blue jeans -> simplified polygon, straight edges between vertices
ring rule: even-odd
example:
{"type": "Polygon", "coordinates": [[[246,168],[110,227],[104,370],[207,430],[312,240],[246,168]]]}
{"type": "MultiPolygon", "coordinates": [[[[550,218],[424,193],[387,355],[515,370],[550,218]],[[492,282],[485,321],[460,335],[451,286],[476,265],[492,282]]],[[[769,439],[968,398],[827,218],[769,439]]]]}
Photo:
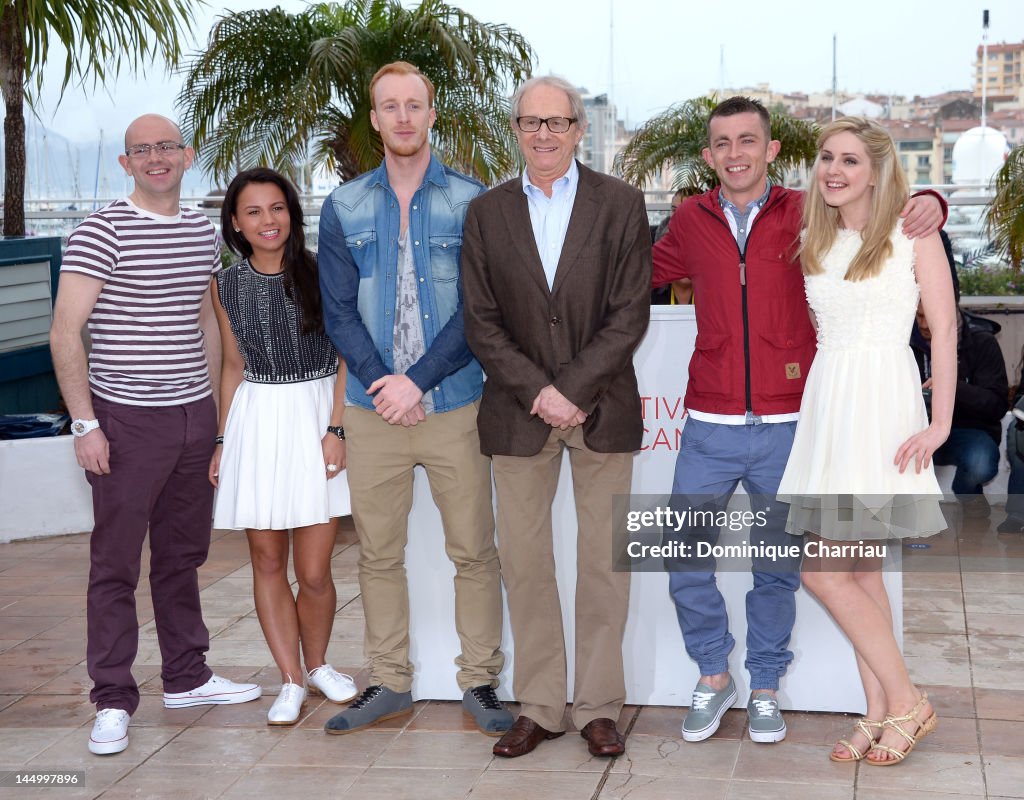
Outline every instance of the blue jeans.
{"type": "MultiPolygon", "coordinates": [[[[752,511],[765,510],[768,523],[753,530],[750,539],[770,545],[790,545],[800,540],[784,532],[788,505],[774,501],[792,445],[796,422],[735,426],[710,423],[688,418],[682,435],[673,484],[673,495],[713,495],[724,505],[741,482],[753,501],[752,511]]],[[[800,585],[799,558],[789,563],[753,560],[753,588],[746,594],[747,654],[745,662],[753,689],[776,689],[794,655],[788,648],[795,617],[795,592],[800,585]]],[[[728,657],[734,646],[724,601],[716,583],[714,558],[708,557],[706,570],[670,571],[669,584],[688,655],[697,663],[702,675],[715,675],[728,671],[728,657]]],[[[718,531],[711,531],[710,538],[717,541],[718,531]]]]}
{"type": "Polygon", "coordinates": [[[993,479],[998,472],[999,454],[998,446],[986,432],[977,429],[953,428],[946,442],[934,453],[933,460],[936,465],[943,466],[954,465],[956,470],[952,486],[955,495],[983,494],[983,484],[993,479]]]}
{"type": "Polygon", "coordinates": [[[1020,444],[1024,445],[1024,431],[1017,431],[1015,421],[1008,426],[1006,448],[1010,471],[1008,482],[1008,494],[1006,504],[1006,510],[1007,516],[1024,522],[1024,460],[1018,450],[1018,439],[1022,439],[1020,444]]]}

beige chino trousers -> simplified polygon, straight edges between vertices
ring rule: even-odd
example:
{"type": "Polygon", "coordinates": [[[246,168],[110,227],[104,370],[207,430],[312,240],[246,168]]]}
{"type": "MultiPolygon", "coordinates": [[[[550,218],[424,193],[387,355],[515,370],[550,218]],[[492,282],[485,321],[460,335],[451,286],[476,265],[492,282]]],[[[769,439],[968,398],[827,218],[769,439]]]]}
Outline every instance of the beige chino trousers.
{"type": "Polygon", "coordinates": [[[562,731],[567,693],[567,666],[560,600],[555,575],[551,505],[556,491],[564,447],[569,450],[578,523],[575,607],[575,663],[572,720],[578,730],[597,717],[617,720],[625,700],[622,641],[628,611],[630,573],[613,571],[613,497],[630,493],[633,453],[598,453],[586,447],[581,426],[564,431],[553,429],[541,452],[529,457],[493,456],[493,464],[497,503],[497,527],[502,577],[506,588],[514,647],[513,691],[523,714],[550,731],[562,731]]]}
{"type": "Polygon", "coordinates": [[[360,543],[359,578],[365,617],[364,649],[371,662],[371,682],[398,692],[410,691],[414,669],[409,659],[409,600],[405,561],[409,517],[413,496],[414,466],[424,466],[433,497],[442,517],[446,553],[455,566],[455,623],[462,650],[455,659],[460,690],[486,684],[495,686],[505,658],[501,650],[502,612],[498,558],[495,546],[489,459],[481,454],[476,425],[477,407],[475,403],[451,411],[428,415],[425,421],[409,428],[388,424],[373,411],[353,406],[346,408],[347,466],[353,516],[360,543]]]}

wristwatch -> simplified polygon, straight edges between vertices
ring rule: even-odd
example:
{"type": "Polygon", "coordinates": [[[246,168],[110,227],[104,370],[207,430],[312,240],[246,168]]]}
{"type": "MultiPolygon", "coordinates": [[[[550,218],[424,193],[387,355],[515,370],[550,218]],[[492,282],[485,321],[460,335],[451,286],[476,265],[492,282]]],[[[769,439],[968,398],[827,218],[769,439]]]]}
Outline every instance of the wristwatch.
{"type": "Polygon", "coordinates": [[[83,437],[91,431],[100,427],[100,422],[96,419],[89,420],[83,419],[75,419],[70,426],[71,433],[76,437],[83,437]]]}
{"type": "Polygon", "coordinates": [[[327,432],[336,435],[338,439],[344,441],[346,438],[344,427],[340,426],[327,426],[327,432]]]}

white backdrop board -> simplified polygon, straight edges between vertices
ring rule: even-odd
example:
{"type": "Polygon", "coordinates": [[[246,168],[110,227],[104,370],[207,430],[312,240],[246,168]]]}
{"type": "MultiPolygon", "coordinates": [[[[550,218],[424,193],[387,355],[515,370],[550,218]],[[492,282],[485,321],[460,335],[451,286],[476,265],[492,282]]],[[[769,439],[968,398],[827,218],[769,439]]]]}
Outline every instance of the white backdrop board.
{"type": "MultiPolygon", "coordinates": [[[[453,568],[444,553],[440,518],[432,502],[425,474],[417,469],[407,552],[412,626],[413,693],[415,698],[460,699],[453,661],[460,649],[454,626],[453,568]]],[[[650,328],[635,357],[645,412],[645,447],[635,457],[633,494],[669,494],[677,450],[677,433],[683,424],[683,405],[688,365],[697,332],[692,306],[654,306],[650,328]]],[[[668,590],[666,573],[634,573],[629,616],[623,645],[628,703],[655,705],[689,705],[691,692],[699,675],[695,664],[687,657],[668,590]]],[[[864,700],[851,646],[821,606],[801,588],[797,595],[797,620],[791,644],[795,659],[781,685],[780,698],[784,709],[864,712],[864,700]]],[[[554,503],[555,553],[572,687],[576,526],[568,459],[566,454],[554,503]]],[[[718,581],[725,597],[736,646],[730,658],[730,669],[738,685],[737,707],[746,705],[748,676],[743,667],[745,648],[745,595],[751,585],[750,573],[720,572],[718,581]]],[[[902,632],[902,577],[897,571],[885,576],[894,611],[894,630],[902,632]]],[[[513,644],[506,618],[502,645],[507,658],[498,694],[511,700],[513,644]]]]}

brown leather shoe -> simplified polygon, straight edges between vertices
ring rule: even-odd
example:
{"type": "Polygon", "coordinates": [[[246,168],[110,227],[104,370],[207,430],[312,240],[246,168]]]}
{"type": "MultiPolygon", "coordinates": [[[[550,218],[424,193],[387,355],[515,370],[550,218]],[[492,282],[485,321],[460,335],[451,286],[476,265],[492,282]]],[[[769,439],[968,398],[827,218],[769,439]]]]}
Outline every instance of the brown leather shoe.
{"type": "Polygon", "coordinates": [[[531,752],[545,739],[553,739],[564,735],[564,731],[548,731],[528,717],[520,715],[509,730],[505,733],[494,746],[492,751],[494,755],[502,757],[512,758],[521,756],[531,752]]]}
{"type": "Polygon", "coordinates": [[[621,755],[625,752],[625,739],[617,730],[614,721],[608,718],[599,718],[591,721],[580,731],[580,735],[588,742],[588,750],[593,757],[609,757],[621,755]]]}

